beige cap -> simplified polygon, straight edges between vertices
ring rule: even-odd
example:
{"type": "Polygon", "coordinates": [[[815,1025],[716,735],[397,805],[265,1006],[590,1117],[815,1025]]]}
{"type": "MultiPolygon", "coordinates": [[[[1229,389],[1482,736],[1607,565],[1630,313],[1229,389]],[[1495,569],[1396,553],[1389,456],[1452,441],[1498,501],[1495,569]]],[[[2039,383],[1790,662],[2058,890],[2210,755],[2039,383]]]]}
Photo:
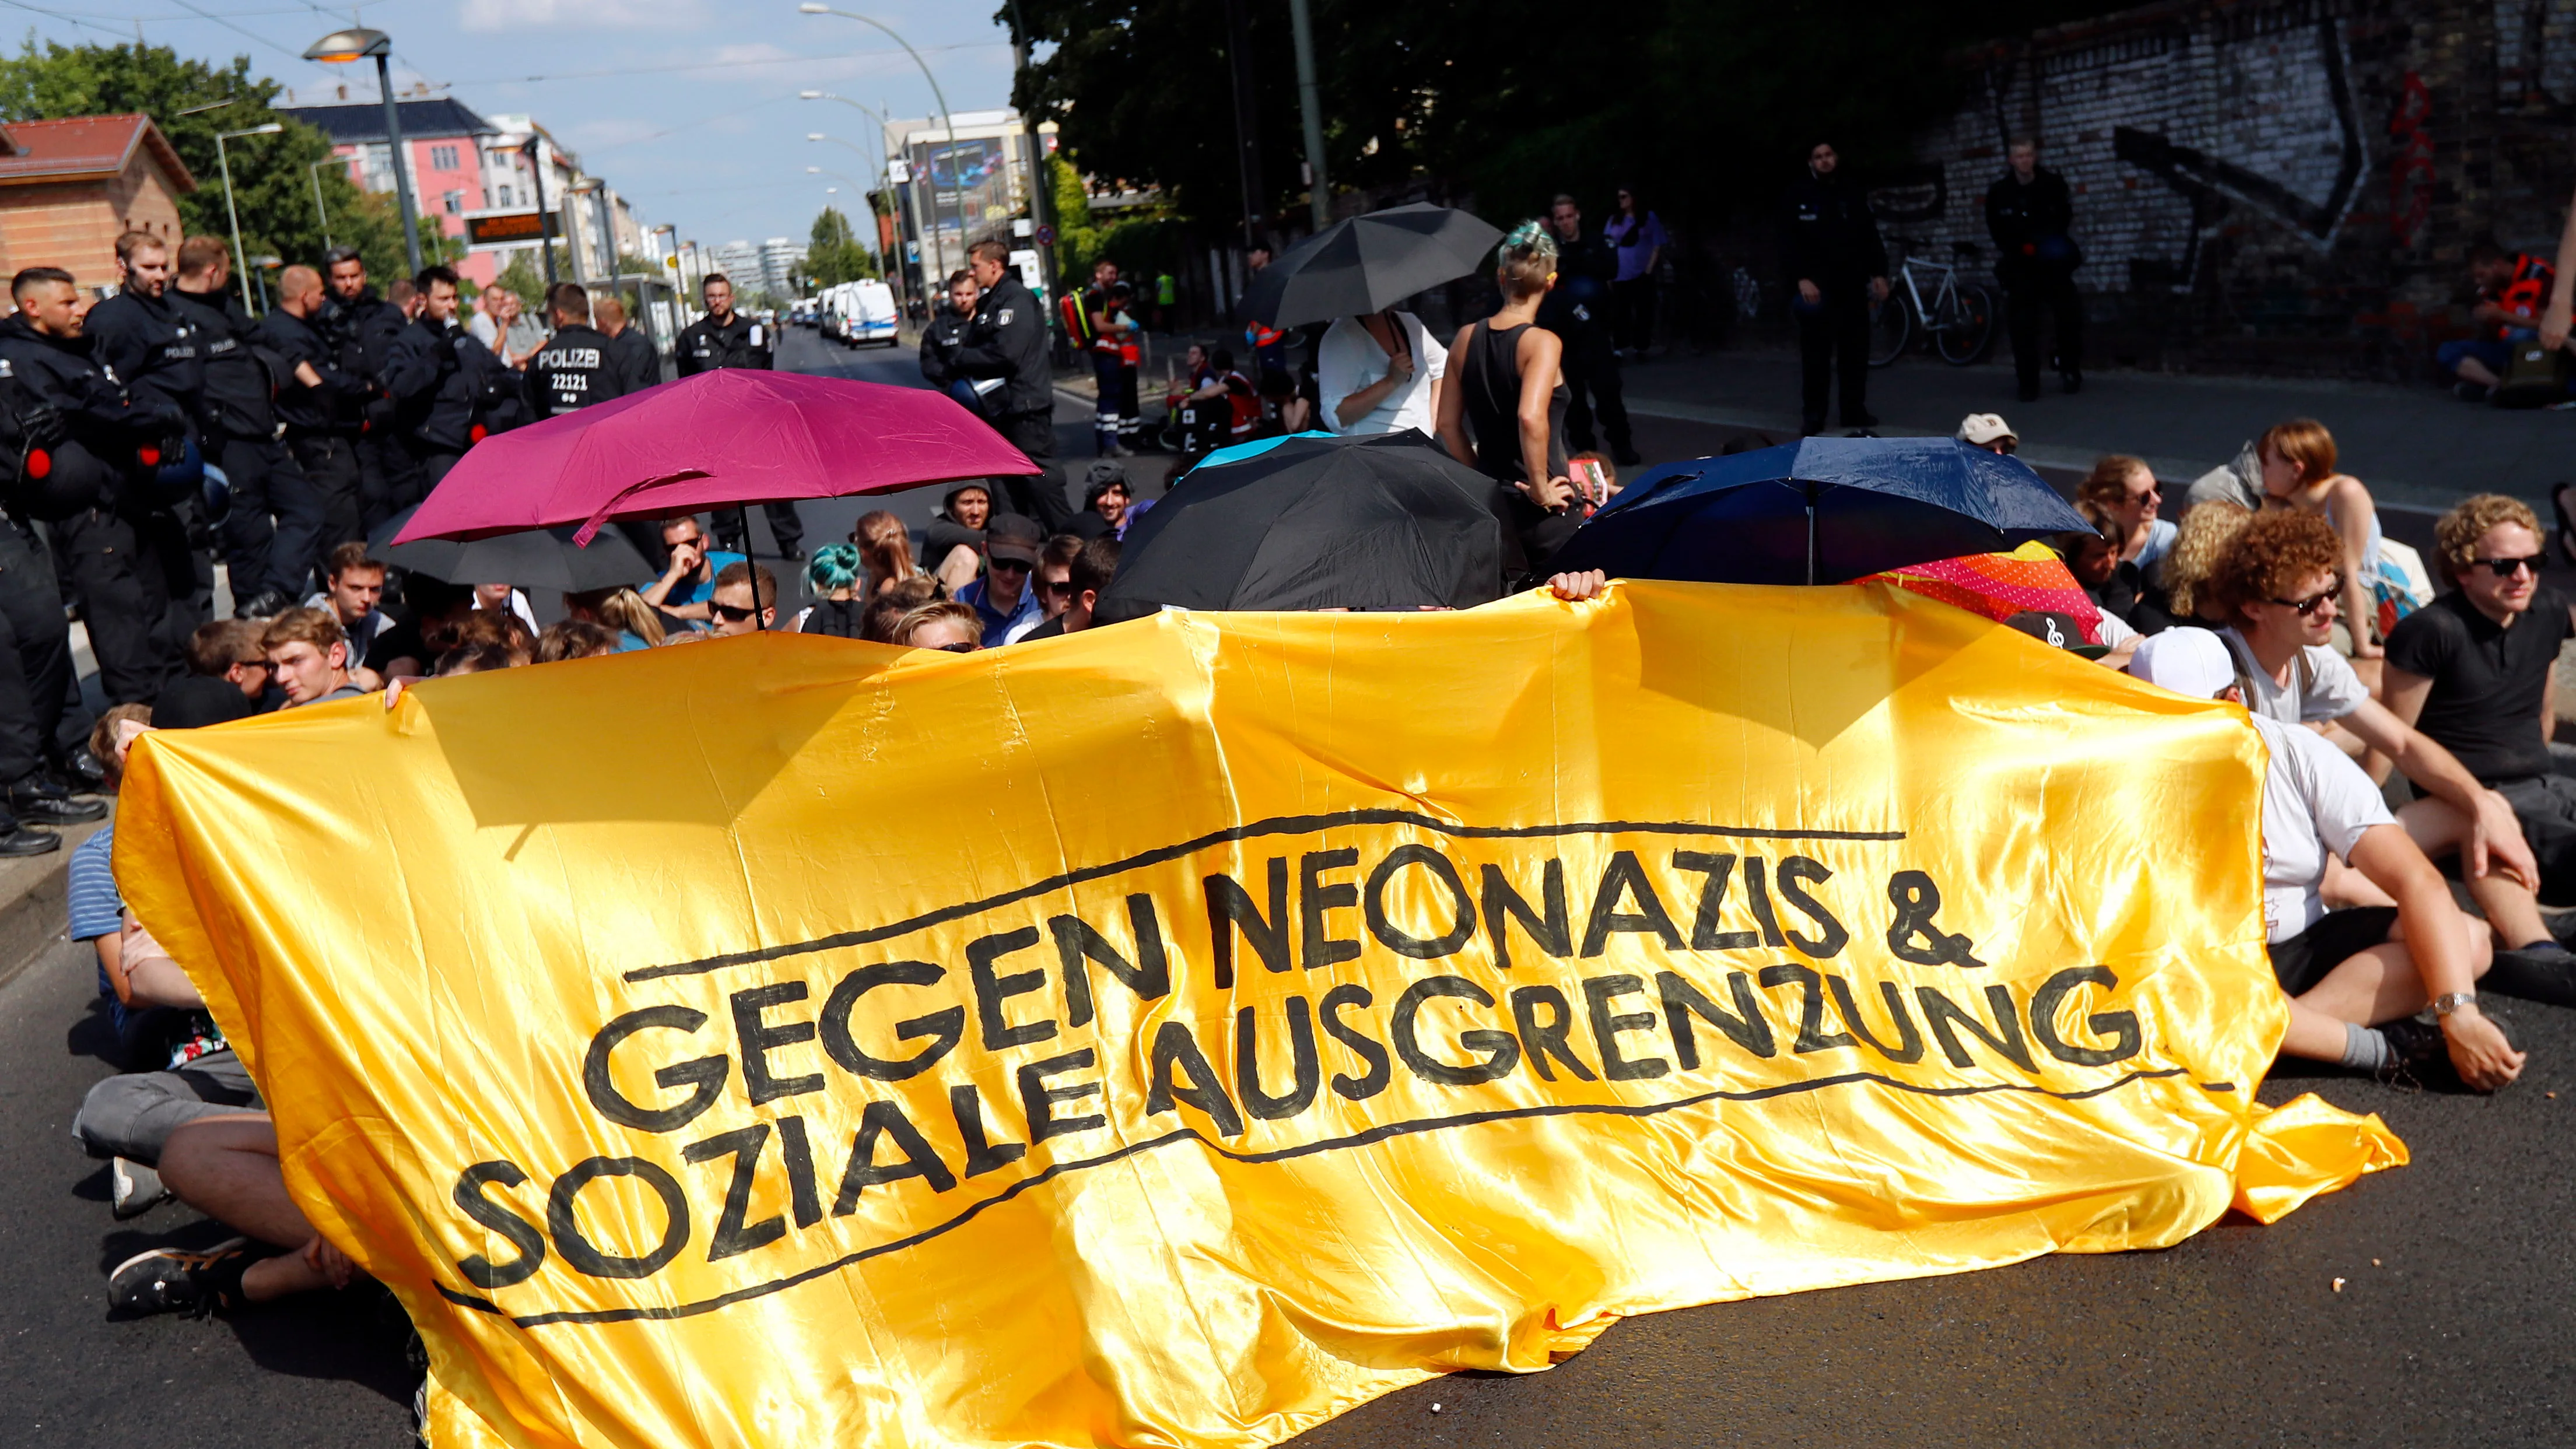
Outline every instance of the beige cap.
{"type": "Polygon", "coordinates": [[[2000,439],[2011,438],[2017,443],[2019,437],[2000,415],[1990,413],[1968,414],[1960,425],[1957,436],[1958,440],[1977,446],[1984,446],[2000,439]]]}

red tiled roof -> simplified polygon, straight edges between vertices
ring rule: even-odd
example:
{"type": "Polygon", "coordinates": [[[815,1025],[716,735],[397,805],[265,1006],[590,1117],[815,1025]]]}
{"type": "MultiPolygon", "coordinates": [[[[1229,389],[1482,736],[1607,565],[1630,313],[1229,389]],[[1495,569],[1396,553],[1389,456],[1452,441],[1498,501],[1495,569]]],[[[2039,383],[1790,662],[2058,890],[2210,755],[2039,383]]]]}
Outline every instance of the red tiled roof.
{"type": "Polygon", "coordinates": [[[8,122],[0,128],[10,154],[0,155],[0,184],[110,177],[122,172],[138,149],[148,149],[181,192],[196,190],[196,181],[156,125],[145,114],[122,115],[8,122]]]}

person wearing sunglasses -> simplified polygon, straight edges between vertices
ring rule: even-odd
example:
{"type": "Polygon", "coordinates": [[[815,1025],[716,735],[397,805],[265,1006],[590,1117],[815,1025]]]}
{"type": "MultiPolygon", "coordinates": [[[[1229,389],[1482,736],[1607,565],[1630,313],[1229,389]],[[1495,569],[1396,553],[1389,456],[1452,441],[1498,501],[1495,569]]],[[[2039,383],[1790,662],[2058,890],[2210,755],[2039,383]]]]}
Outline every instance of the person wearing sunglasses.
{"type": "Polygon", "coordinates": [[[986,527],[984,576],[956,592],[958,601],[972,606],[983,622],[981,640],[984,648],[997,647],[1044,621],[1045,613],[1032,585],[1045,536],[1036,521],[1018,513],[994,514],[986,527]]]}
{"type": "MultiPolygon", "coordinates": [[[[2475,891],[2498,890],[2498,876],[2526,892],[2539,885],[2536,861],[2508,799],[2485,786],[2447,749],[2379,703],[2330,641],[2343,596],[2343,541],[2333,526],[2317,514],[2279,510],[2256,514],[2227,546],[2207,583],[2229,626],[2220,632],[2241,674],[2247,709],[2283,724],[2337,725],[2348,752],[2375,751],[2407,776],[2420,793],[2442,801],[2457,812],[2464,877],[2475,891]]],[[[2389,905],[2375,889],[2347,878],[2329,883],[2328,891],[2344,904],[2389,905]]],[[[2505,944],[2518,947],[2531,938],[2514,936],[2505,944]]]]}
{"type": "MultiPolygon", "coordinates": [[[[2389,637],[2385,686],[2388,710],[2450,751],[2463,767],[2508,804],[2537,860],[2539,894],[2564,902],[2576,888],[2576,781],[2557,774],[2548,744],[2550,676],[2562,644],[2576,635],[2576,611],[2567,595],[2540,582],[2544,535],[2534,511],[2518,499],[2483,493],[2458,503],[2436,522],[2437,566],[2456,587],[2399,623],[2389,637]]],[[[2469,882],[2472,896],[2508,946],[2498,990],[2576,1006],[2576,960],[2546,928],[2531,888],[2492,871],[2469,882]]],[[[2429,854],[2439,855],[2462,845],[2464,816],[2438,798],[2407,803],[2398,816],[2429,854]]]]}
{"type": "Polygon", "coordinates": [[[924,604],[905,614],[892,630],[891,641],[899,646],[959,653],[977,652],[983,647],[982,620],[975,609],[955,600],[941,600],[924,604]]]}
{"type": "Polygon", "coordinates": [[[750,634],[776,628],[776,580],[767,566],[735,562],[718,574],[709,598],[710,633],[722,637],[750,634]],[[759,597],[755,612],[753,593],[756,581],[759,597]]]}

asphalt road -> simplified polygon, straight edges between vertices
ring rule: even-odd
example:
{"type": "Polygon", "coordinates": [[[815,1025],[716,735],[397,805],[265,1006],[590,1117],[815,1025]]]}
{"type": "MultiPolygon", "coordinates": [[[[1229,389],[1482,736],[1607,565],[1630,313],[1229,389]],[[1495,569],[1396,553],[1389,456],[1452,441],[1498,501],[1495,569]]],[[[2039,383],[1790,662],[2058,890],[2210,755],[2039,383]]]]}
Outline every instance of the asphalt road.
{"type": "MultiPolygon", "coordinates": [[[[1534,1376],[1454,1375],[1364,1406],[1297,1441],[1314,1449],[1454,1444],[1670,1446],[1737,1445],[2272,1445],[2553,1446],[2576,1442],[2576,1236],[2566,1228],[2565,1184],[2576,1180],[2576,1014],[2508,1003],[2499,1013],[2533,1057],[2522,1083],[2494,1098],[2397,1092],[2338,1076],[2273,1080],[2262,1093],[2272,1103],[2315,1089],[2342,1107],[2382,1112],[2413,1149],[2413,1166],[2373,1176],[2268,1228],[2233,1217],[2164,1253],[2051,1257],[1988,1272],[1724,1304],[1627,1321],[1568,1363],[1534,1376]]],[[[365,1298],[303,1302],[216,1321],[108,1318],[104,1270],[144,1246],[213,1242],[222,1230],[174,1204],[120,1225],[106,1211],[106,1174],[67,1134],[83,1091],[110,1070],[88,953],[63,943],[0,992],[0,1258],[0,1445],[185,1444],[195,1449],[394,1449],[408,1441],[410,1389],[399,1326],[365,1298]]],[[[908,353],[813,354],[810,336],[791,334],[788,363],[888,381],[911,380],[908,353]]],[[[881,500],[806,504],[809,539],[838,538],[868,505],[925,517],[936,489],[881,500]]],[[[1639,445],[1660,458],[1715,450],[1703,424],[1643,424],[1639,445]]],[[[1076,477],[1089,447],[1081,408],[1059,407],[1059,433],[1076,477]]]]}

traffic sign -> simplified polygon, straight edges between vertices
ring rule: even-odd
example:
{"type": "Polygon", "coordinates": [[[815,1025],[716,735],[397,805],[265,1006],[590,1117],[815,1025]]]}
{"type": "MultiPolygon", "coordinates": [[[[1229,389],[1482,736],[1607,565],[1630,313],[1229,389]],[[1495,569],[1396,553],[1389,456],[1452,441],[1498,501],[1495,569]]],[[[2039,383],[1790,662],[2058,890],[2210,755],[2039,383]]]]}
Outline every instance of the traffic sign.
{"type": "Polygon", "coordinates": [[[1055,228],[1049,224],[1041,224],[1035,228],[1034,239],[1041,247],[1051,247],[1056,244],[1057,236],[1055,228]]]}

